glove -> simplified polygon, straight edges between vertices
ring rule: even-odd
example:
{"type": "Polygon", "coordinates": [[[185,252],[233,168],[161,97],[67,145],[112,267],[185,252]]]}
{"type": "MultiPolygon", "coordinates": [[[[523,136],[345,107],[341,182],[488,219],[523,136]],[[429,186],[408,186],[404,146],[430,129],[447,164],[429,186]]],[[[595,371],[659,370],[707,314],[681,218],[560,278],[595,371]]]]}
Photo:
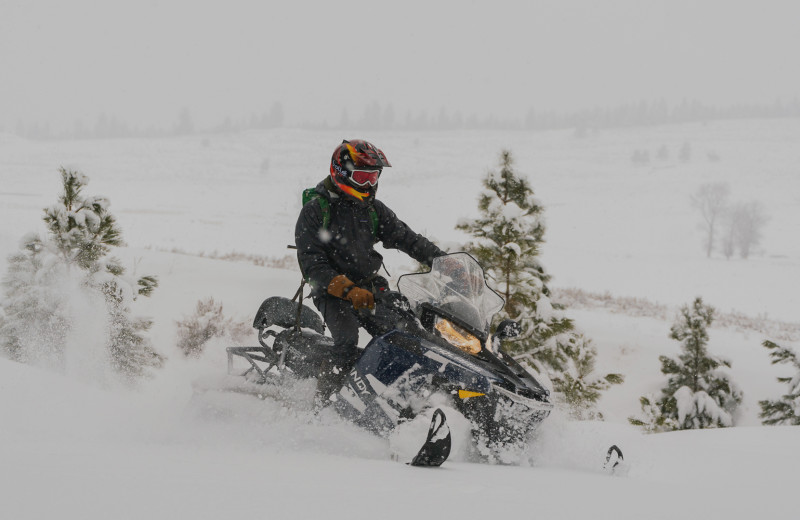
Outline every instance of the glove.
{"type": "Polygon", "coordinates": [[[355,309],[359,310],[363,308],[374,309],[374,295],[369,291],[358,287],[344,275],[338,275],[332,279],[327,288],[328,293],[336,297],[350,301],[355,309]]]}
{"type": "Polygon", "coordinates": [[[373,293],[367,290],[355,286],[349,290],[345,296],[345,298],[351,302],[356,310],[359,310],[364,308],[373,309],[375,306],[373,293]]]}
{"type": "Polygon", "coordinates": [[[344,294],[346,290],[354,286],[354,282],[350,280],[344,275],[336,275],[330,282],[327,288],[327,292],[335,297],[344,299],[344,294]]]}

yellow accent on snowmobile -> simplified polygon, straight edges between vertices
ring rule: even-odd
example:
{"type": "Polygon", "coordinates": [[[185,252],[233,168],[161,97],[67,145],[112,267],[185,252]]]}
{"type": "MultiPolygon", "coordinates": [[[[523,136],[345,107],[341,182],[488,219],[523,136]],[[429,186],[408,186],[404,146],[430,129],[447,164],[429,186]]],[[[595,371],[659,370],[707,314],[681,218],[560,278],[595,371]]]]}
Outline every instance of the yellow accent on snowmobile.
{"type": "Polygon", "coordinates": [[[487,394],[483,393],[475,392],[464,390],[459,390],[458,393],[459,398],[464,399],[466,399],[474,397],[484,396],[487,394]]]}

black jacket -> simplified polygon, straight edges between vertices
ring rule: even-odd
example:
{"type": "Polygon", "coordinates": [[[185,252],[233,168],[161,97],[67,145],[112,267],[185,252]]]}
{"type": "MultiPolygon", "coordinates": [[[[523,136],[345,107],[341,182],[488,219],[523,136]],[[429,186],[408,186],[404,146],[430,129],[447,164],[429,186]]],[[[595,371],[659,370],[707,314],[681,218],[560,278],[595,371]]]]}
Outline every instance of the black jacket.
{"type": "Polygon", "coordinates": [[[319,201],[313,199],[302,208],[295,228],[295,243],[297,247],[298,261],[304,276],[310,281],[315,296],[324,294],[330,282],[335,276],[343,274],[357,284],[364,284],[373,279],[381,266],[383,258],[373,247],[377,242],[381,242],[385,248],[398,249],[418,261],[429,266],[434,258],[445,253],[424,237],[414,232],[380,201],[374,199],[371,203],[377,213],[378,225],[374,236],[369,207],[345,196],[339,196],[329,178],[317,184],[315,191],[329,201],[330,220],[327,229],[323,229],[323,213],[319,201]]]}

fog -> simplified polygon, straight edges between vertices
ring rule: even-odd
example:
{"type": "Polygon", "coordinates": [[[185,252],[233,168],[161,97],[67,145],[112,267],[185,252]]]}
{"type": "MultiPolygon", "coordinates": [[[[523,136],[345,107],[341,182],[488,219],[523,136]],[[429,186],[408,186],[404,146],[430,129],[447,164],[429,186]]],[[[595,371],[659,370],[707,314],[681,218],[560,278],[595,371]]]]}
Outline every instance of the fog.
{"type": "Polygon", "coordinates": [[[0,131],[13,131],[18,124],[46,124],[69,130],[80,121],[91,126],[102,113],[139,126],[173,124],[182,110],[188,110],[197,126],[211,126],[226,118],[265,112],[280,102],[286,125],[338,123],[345,112],[355,120],[370,102],[392,107],[399,119],[423,111],[518,119],[531,108],[560,111],[660,100],[675,104],[688,99],[716,106],[796,100],[800,89],[800,72],[794,55],[800,46],[800,3],[789,0],[676,0],[474,1],[464,0],[375,2],[361,0],[285,2],[260,0],[189,1],[0,0],[0,131]]]}

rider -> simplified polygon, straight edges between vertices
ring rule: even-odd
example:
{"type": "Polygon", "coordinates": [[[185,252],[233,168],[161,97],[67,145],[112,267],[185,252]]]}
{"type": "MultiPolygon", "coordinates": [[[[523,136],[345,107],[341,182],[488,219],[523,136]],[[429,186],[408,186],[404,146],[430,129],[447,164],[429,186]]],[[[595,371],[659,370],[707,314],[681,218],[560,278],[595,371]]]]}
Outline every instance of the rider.
{"type": "Polygon", "coordinates": [[[384,167],[391,166],[384,153],[369,142],[362,140],[344,140],[334,151],[328,176],[314,188],[314,198],[303,206],[296,225],[295,238],[300,268],[312,287],[311,297],[333,336],[334,345],[324,360],[318,377],[317,400],[323,405],[341,385],[358,358],[358,328],[364,325],[363,309],[375,309],[374,293],[388,290],[388,281],[377,273],[384,259],[373,247],[379,241],[386,248],[398,249],[423,264],[430,266],[433,258],[446,254],[427,239],[413,231],[386,206],[375,198],[379,178],[384,167]]]}

